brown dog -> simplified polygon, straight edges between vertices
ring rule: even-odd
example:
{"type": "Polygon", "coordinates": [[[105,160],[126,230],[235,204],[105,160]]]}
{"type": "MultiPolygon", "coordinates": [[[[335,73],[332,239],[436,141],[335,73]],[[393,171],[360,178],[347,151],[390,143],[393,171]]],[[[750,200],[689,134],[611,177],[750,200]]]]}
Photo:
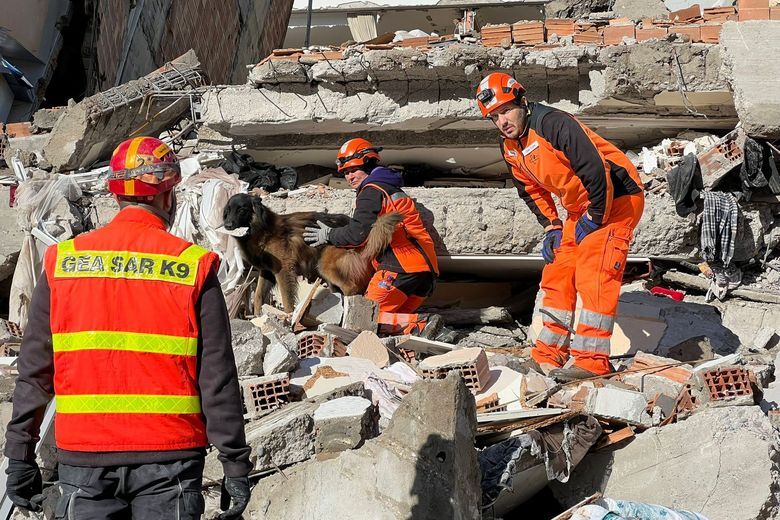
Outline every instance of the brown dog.
{"type": "Polygon", "coordinates": [[[246,235],[237,238],[246,259],[261,272],[254,298],[254,311],[257,316],[268,293],[275,283],[279,284],[284,312],[292,312],[296,303],[298,276],[303,276],[312,282],[319,276],[345,295],[364,294],[374,270],[370,262],[389,245],[394,231],[403,218],[400,213],[389,213],[382,216],[374,223],[364,246],[361,250],[341,248],[328,245],[312,248],[302,238],[305,226],[315,226],[318,219],[330,227],[341,227],[348,224],[350,219],[347,215],[312,212],[298,212],[278,215],[263,205],[261,199],[247,194],[237,194],[229,199],[223,212],[224,228],[230,230],[245,227],[250,228],[246,235]]]}

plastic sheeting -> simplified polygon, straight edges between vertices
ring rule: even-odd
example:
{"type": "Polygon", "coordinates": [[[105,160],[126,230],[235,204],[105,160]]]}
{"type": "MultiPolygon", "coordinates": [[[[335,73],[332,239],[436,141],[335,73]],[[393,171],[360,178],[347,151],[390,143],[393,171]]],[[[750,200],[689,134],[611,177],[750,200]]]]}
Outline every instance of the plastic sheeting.
{"type": "Polygon", "coordinates": [[[197,243],[219,254],[221,261],[218,276],[224,293],[229,293],[242,281],[245,266],[238,243],[234,237],[219,231],[223,223],[223,210],[229,198],[235,194],[247,191],[247,184],[220,168],[203,169],[198,175],[193,175],[184,181],[177,192],[178,205],[175,220],[170,232],[186,240],[197,243]]]}
{"type": "MultiPolygon", "coordinates": [[[[70,205],[82,197],[82,190],[75,181],[66,175],[57,175],[51,178],[33,179],[21,183],[16,192],[17,220],[20,227],[26,232],[11,284],[9,303],[9,320],[25,328],[27,323],[29,307],[35,285],[43,268],[42,264],[43,256],[47,246],[32,236],[32,229],[37,228],[49,234],[46,223],[58,217],[63,220],[67,216],[62,214],[67,211],[75,222],[83,220],[83,216],[70,205]]],[[[58,242],[72,237],[74,229],[66,219],[63,226],[56,226],[62,232],[53,238],[58,242]]]]}

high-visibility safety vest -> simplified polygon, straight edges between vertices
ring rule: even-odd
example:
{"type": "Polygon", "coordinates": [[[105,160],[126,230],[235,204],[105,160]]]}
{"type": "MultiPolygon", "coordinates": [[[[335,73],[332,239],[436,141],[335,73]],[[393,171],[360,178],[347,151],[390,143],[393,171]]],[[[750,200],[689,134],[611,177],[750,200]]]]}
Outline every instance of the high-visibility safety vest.
{"type": "Polygon", "coordinates": [[[54,387],[56,398],[56,443],[59,449],[88,452],[181,450],[207,446],[207,440],[197,381],[198,323],[195,308],[206,276],[220,262],[215,254],[167,233],[161,219],[144,209],[130,206],[124,209],[105,227],[50,247],[45,254],[45,269],[51,293],[50,319],[54,357],[54,387]]]}
{"type": "Polygon", "coordinates": [[[403,221],[396,229],[392,237],[388,253],[373,262],[375,268],[385,268],[389,270],[407,273],[432,272],[439,275],[438,263],[433,240],[424,226],[414,201],[410,196],[400,189],[391,193],[374,183],[368,183],[362,189],[375,189],[383,193],[382,207],[378,217],[391,212],[400,212],[403,216],[403,221]]]}

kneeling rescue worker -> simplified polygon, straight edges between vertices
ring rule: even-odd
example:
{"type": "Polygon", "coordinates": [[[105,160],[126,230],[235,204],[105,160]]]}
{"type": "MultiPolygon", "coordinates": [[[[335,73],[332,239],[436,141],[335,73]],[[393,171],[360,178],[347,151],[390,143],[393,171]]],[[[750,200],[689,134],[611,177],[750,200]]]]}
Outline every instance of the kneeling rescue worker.
{"type": "Polygon", "coordinates": [[[373,225],[379,216],[392,212],[399,212],[405,217],[394,233],[389,247],[374,260],[375,273],[371,279],[365,297],[379,303],[379,331],[386,334],[411,334],[433,337],[441,330],[440,316],[414,313],[433,291],[439,271],[432,238],[424,226],[413,199],[402,190],[403,180],[397,171],[379,165],[381,150],[363,138],[354,138],[343,144],[337,155],[337,168],[357,193],[353,216],[348,226],[333,229],[318,221],[319,228],[307,227],[303,237],[311,247],[327,244],[343,247],[359,247],[364,244],[373,225]]]}
{"type": "Polygon", "coordinates": [[[625,154],[567,113],[538,103],[527,102],[523,85],[506,73],[492,73],[483,79],[477,89],[477,103],[484,117],[490,118],[503,136],[502,150],[520,196],[527,204],[545,230],[542,252],[546,264],[541,279],[542,300],[540,310],[543,326],[532,352],[532,357],[541,370],[561,380],[578,379],[611,372],[609,360],[610,344],[620,289],[630,243],[644,208],[643,185],[635,168],[625,154]],[[569,343],[578,293],[583,303],[575,336],[569,343]],[[556,196],[567,212],[566,222],[560,219],[552,195],[556,196]]]}
{"type": "Polygon", "coordinates": [[[108,187],[122,208],[107,226],[50,247],[45,253],[44,270],[36,285],[18,363],[19,374],[13,398],[13,414],[6,433],[5,455],[8,459],[7,495],[16,506],[40,512],[42,480],[34,455],[45,407],[54,394],[56,401],[55,429],[62,497],[56,507],[56,518],[98,519],[111,518],[159,519],[197,519],[205,511],[201,488],[205,451],[210,441],[218,450],[224,471],[222,498],[223,519],[239,519],[251,496],[248,474],[252,467],[245,437],[239,386],[232,348],[229,318],[217,275],[218,255],[166,232],[175,214],[175,186],[181,179],[179,162],[169,147],[157,138],[139,137],[122,142],[113,153],[108,187]]]}

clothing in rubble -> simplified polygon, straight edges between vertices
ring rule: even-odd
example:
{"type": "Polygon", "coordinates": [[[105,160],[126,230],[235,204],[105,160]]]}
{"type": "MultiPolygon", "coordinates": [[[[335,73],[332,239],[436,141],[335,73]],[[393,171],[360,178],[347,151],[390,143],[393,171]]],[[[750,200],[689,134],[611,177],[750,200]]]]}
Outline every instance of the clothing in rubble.
{"type": "Polygon", "coordinates": [[[603,374],[612,370],[609,362],[610,342],[621,284],[633,231],[641,218],[644,206],[643,186],[635,167],[622,152],[565,112],[536,103],[528,103],[528,128],[518,140],[503,138],[503,154],[512,174],[519,194],[546,230],[563,229],[562,238],[553,261],[544,267],[540,287],[542,292],[543,326],[532,352],[533,358],[539,363],[561,368],[572,354],[575,366],[596,374],[603,374]],[[571,328],[578,294],[583,302],[575,337],[569,350],[571,328]],[[565,223],[561,221],[552,195],[556,196],[568,214],[565,223]],[[583,233],[583,221],[589,225],[583,233]]]}
{"type": "Polygon", "coordinates": [[[701,231],[701,247],[703,259],[708,262],[720,261],[725,267],[730,264],[734,254],[739,213],[739,209],[736,199],[729,193],[706,191],[704,195],[704,209],[702,214],[701,231]]]}
{"type": "Polygon", "coordinates": [[[247,182],[250,190],[257,188],[262,189],[269,193],[277,191],[281,188],[289,190],[294,189],[298,181],[297,171],[293,168],[286,166],[276,166],[269,163],[255,161],[250,155],[237,153],[234,149],[221,164],[223,169],[229,173],[237,174],[241,180],[247,182]]]}
{"type": "Polygon", "coordinates": [[[696,202],[700,197],[703,190],[703,180],[700,165],[695,154],[689,153],[683,157],[679,164],[667,173],[667,180],[670,193],[675,202],[675,208],[678,215],[684,217],[697,210],[696,202]]]}
{"type": "Polygon", "coordinates": [[[358,187],[354,213],[348,225],[331,231],[328,238],[329,243],[342,247],[358,247],[364,243],[372,226],[379,216],[391,212],[399,212],[405,217],[394,233],[389,247],[376,258],[374,265],[377,270],[369,283],[366,297],[379,303],[379,331],[388,334],[420,334],[430,319],[428,315],[415,312],[432,292],[438,275],[438,265],[432,238],[424,226],[414,201],[401,189],[403,182],[401,175],[392,169],[380,166],[374,168],[358,187]]]}
{"type": "MultiPolygon", "coordinates": [[[[7,428],[5,454],[8,458],[32,462],[44,410],[52,395],[57,395],[56,438],[64,494],[59,507],[65,507],[79,488],[78,499],[85,499],[88,492],[123,496],[113,478],[98,479],[99,472],[126,474],[126,467],[158,469],[169,484],[137,489],[138,496],[160,493],[175,501],[165,507],[185,507],[188,492],[200,488],[202,461],[209,441],[218,449],[226,477],[244,478],[252,468],[244,434],[242,409],[225,302],[216,273],[218,256],[168,233],[161,217],[139,206],[129,205],[104,227],[50,247],[45,254],[44,271],[33,294],[29,322],[22,344],[12,418],[7,428]],[[175,465],[183,473],[179,483],[171,475],[175,465]],[[184,485],[186,474],[193,485],[184,485]]],[[[198,518],[203,509],[198,502],[191,518],[198,518]]],[[[134,497],[124,496],[127,511],[134,497]]]]}
{"type": "Polygon", "coordinates": [[[768,187],[772,193],[776,195],[780,194],[780,174],[771,149],[769,145],[765,142],[746,137],[744,147],[744,159],[740,169],[740,175],[743,192],[746,196],[746,200],[750,200],[753,190],[768,187]]]}

